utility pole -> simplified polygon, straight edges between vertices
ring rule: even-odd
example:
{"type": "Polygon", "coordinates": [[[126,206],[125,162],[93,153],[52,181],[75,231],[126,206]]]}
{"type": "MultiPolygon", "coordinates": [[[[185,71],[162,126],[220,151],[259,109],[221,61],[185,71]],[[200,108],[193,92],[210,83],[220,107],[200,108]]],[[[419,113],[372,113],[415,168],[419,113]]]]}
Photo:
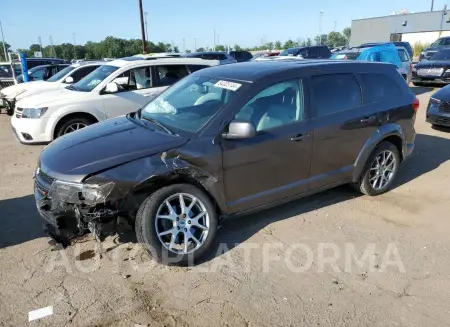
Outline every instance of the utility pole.
{"type": "Polygon", "coordinates": [[[216,31],[214,27],[214,38],[213,47],[213,51],[215,51],[216,47],[216,31]]]}
{"type": "Polygon", "coordinates": [[[182,38],[183,48],[183,53],[185,53],[186,52],[185,39],[186,38],[182,38]]]}
{"type": "Polygon", "coordinates": [[[41,37],[39,35],[38,38],[38,42],[40,46],[40,50],[42,54],[43,57],[45,57],[43,52],[42,41],[41,37]]]}
{"type": "Polygon", "coordinates": [[[56,52],[53,44],[53,40],[51,35],[50,34],[49,38],[52,51],[52,55],[55,59],[56,57],[56,52]]]}
{"type": "Polygon", "coordinates": [[[0,20],[0,27],[2,39],[4,53],[5,59],[5,61],[8,61],[8,57],[5,41],[3,31],[2,25],[0,20]]]}
{"type": "Polygon", "coordinates": [[[142,0],[138,0],[139,2],[140,21],[141,27],[142,46],[143,55],[147,53],[147,49],[145,36],[145,32],[143,14],[143,9],[142,0]]]}
{"type": "Polygon", "coordinates": [[[321,45],[322,45],[322,21],[323,11],[321,8],[319,16],[319,33],[318,44],[321,45]]]}
{"type": "Polygon", "coordinates": [[[74,58],[72,59],[77,59],[77,54],[76,45],[76,41],[75,37],[76,35],[77,34],[73,33],[73,44],[74,54],[74,58]]]}
{"type": "Polygon", "coordinates": [[[336,32],[337,23],[338,22],[334,21],[334,32],[336,32]]]}
{"type": "Polygon", "coordinates": [[[431,0],[431,11],[433,11],[434,5],[434,0],[431,0]]]}
{"type": "Polygon", "coordinates": [[[197,38],[194,38],[194,48],[193,52],[196,52],[197,50],[197,45],[196,44],[197,38]]]}
{"type": "Polygon", "coordinates": [[[147,18],[148,12],[144,12],[145,26],[145,33],[146,41],[149,42],[148,27],[147,22],[147,18]]]}
{"type": "Polygon", "coordinates": [[[217,34],[217,45],[220,45],[220,36],[221,35],[217,34]]]}

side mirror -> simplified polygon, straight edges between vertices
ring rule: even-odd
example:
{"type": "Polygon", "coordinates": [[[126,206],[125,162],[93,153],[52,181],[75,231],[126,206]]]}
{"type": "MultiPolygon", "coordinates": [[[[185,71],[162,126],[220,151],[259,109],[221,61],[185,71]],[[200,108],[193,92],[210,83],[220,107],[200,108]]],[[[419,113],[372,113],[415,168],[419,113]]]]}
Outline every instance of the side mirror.
{"type": "Polygon", "coordinates": [[[73,77],[69,76],[64,80],[64,83],[68,84],[72,84],[74,81],[73,77]]]}
{"type": "Polygon", "coordinates": [[[104,92],[107,93],[117,93],[119,91],[118,84],[114,82],[112,82],[108,83],[105,87],[104,92]]]}
{"type": "Polygon", "coordinates": [[[228,133],[221,134],[224,139],[246,139],[255,137],[256,133],[256,131],[255,127],[251,122],[245,121],[240,121],[234,120],[236,121],[232,121],[229,125],[229,129],[228,133]]]}

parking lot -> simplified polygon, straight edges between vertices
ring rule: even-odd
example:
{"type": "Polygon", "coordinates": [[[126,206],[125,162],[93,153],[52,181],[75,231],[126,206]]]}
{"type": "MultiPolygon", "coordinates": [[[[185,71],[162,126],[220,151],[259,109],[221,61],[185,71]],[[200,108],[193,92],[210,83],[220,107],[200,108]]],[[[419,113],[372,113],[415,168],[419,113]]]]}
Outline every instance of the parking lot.
{"type": "Polygon", "coordinates": [[[450,315],[450,255],[450,130],[433,128],[425,122],[425,110],[432,88],[413,88],[421,103],[415,125],[417,134],[415,151],[404,165],[393,190],[379,197],[366,197],[345,186],[273,209],[242,218],[226,220],[220,229],[216,255],[200,265],[188,268],[161,266],[150,261],[132,237],[110,238],[103,245],[107,252],[99,256],[95,241],[87,237],[67,249],[54,250],[42,230],[42,222],[35,209],[32,178],[39,153],[44,146],[27,146],[19,144],[12,135],[8,116],[0,114],[0,223],[0,326],[182,326],[448,326],[450,315]],[[28,312],[53,305],[53,315],[28,323],[28,312]]]}

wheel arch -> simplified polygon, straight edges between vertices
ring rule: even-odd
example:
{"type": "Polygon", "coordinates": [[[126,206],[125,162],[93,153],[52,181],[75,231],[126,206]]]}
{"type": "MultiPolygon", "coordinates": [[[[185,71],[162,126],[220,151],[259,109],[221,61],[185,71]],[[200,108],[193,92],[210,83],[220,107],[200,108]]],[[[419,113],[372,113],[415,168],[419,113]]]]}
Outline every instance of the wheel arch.
{"type": "Polygon", "coordinates": [[[354,169],[352,179],[353,182],[358,182],[360,179],[365,167],[366,167],[367,161],[370,155],[377,146],[383,141],[387,141],[395,145],[399,152],[401,161],[404,159],[405,143],[405,136],[399,125],[389,124],[381,127],[367,140],[359,154],[354,164],[354,169]]]}
{"type": "Polygon", "coordinates": [[[96,123],[100,121],[99,117],[98,117],[92,113],[90,113],[86,111],[76,110],[77,111],[72,111],[60,117],[59,118],[53,126],[51,136],[52,134],[53,139],[56,139],[56,134],[59,128],[63,123],[69,119],[76,117],[84,117],[88,118],[92,120],[96,123]]]}
{"type": "Polygon", "coordinates": [[[224,202],[220,200],[219,195],[212,189],[215,187],[210,185],[211,179],[215,179],[212,176],[208,177],[199,177],[191,172],[189,173],[183,173],[175,172],[162,175],[152,176],[147,180],[145,182],[141,183],[134,188],[132,195],[144,198],[153,193],[160,188],[176,184],[189,184],[195,186],[205,193],[210,199],[214,205],[219,216],[223,215],[227,212],[224,206],[224,202]]]}

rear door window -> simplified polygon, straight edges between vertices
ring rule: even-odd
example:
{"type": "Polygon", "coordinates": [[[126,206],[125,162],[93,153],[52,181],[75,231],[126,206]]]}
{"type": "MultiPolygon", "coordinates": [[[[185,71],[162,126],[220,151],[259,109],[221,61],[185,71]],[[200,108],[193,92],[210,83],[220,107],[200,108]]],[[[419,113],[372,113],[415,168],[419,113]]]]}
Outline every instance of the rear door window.
{"type": "Polygon", "coordinates": [[[384,101],[391,99],[401,97],[402,91],[397,83],[389,76],[384,74],[374,73],[360,73],[359,76],[362,82],[363,96],[364,104],[368,104],[373,103],[384,101]]]}
{"type": "Polygon", "coordinates": [[[156,71],[156,76],[157,80],[155,82],[155,86],[170,86],[189,74],[186,65],[178,65],[175,64],[171,65],[157,65],[153,67],[156,71]]]}
{"type": "Polygon", "coordinates": [[[340,74],[315,75],[311,77],[312,87],[314,98],[314,116],[319,117],[360,107],[362,102],[360,85],[353,74],[349,73],[344,73],[340,74]]]}
{"type": "Polygon", "coordinates": [[[187,67],[189,71],[189,73],[192,73],[205,68],[207,68],[210,66],[202,65],[187,65],[187,67]]]}
{"type": "Polygon", "coordinates": [[[402,49],[398,49],[398,53],[400,58],[402,62],[406,62],[410,61],[408,53],[407,54],[406,50],[402,49]]]}

